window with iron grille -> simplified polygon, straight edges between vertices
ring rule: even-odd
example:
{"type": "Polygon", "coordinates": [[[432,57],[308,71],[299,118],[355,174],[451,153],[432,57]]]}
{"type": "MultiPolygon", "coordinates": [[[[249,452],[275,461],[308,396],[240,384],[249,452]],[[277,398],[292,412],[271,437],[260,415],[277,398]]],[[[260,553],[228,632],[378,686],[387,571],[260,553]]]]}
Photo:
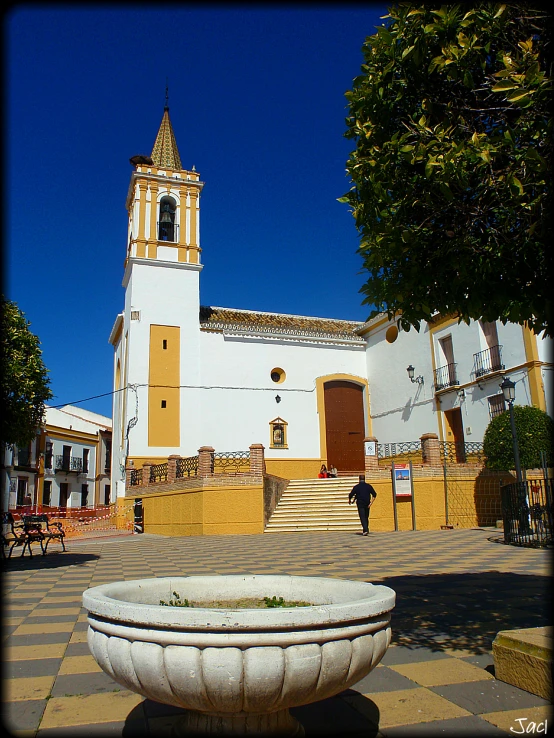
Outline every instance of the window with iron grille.
{"type": "Polygon", "coordinates": [[[489,414],[491,419],[503,413],[506,408],[504,396],[503,394],[499,394],[494,396],[488,397],[489,409],[489,414]]]}

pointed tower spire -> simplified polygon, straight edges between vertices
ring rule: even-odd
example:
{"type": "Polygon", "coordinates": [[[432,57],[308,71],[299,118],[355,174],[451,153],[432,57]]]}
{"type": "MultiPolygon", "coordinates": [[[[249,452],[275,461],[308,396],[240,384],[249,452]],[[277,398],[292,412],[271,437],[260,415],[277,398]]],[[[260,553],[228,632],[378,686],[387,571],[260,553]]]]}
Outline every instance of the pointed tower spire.
{"type": "Polygon", "coordinates": [[[175,171],[182,170],[182,166],[174,134],[169,116],[168,93],[168,88],[166,83],[166,93],[164,111],[160,126],[151,155],[151,159],[156,166],[171,169],[175,171]]]}

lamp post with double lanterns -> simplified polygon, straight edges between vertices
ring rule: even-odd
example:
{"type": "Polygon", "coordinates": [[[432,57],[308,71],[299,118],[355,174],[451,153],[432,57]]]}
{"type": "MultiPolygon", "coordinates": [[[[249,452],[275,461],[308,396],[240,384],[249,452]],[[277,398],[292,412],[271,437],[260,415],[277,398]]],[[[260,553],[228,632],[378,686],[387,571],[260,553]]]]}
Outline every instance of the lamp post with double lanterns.
{"type": "Polygon", "coordinates": [[[509,411],[512,437],[514,458],[517,483],[520,484],[522,481],[522,476],[517,435],[515,424],[513,405],[515,398],[515,383],[511,381],[508,377],[504,377],[502,384],[500,385],[505,399],[509,407],[509,411]]]}

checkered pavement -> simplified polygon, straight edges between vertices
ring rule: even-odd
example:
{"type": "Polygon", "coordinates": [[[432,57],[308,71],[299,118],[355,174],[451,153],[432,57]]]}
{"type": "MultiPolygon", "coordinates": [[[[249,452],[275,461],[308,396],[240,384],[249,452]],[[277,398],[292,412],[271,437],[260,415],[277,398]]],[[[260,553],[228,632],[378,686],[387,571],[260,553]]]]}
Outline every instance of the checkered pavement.
{"type": "Polygon", "coordinates": [[[360,682],[335,697],[290,710],[305,727],[306,736],[389,737],[440,735],[511,735],[533,722],[554,727],[551,705],[543,699],[494,679],[492,641],[499,630],[551,625],[550,598],[551,552],[503,545],[497,530],[472,530],[372,533],[368,538],[348,532],[310,532],[270,535],[169,538],[155,535],[129,535],[68,542],[66,554],[53,543],[45,556],[15,556],[5,563],[3,622],[4,665],[3,724],[13,736],[169,736],[180,709],[152,702],[119,686],[98,667],[88,650],[86,613],[80,604],[83,590],[106,582],[158,576],[237,573],[306,575],[355,579],[385,584],[398,592],[392,619],[393,642],[380,665],[360,682]]]}

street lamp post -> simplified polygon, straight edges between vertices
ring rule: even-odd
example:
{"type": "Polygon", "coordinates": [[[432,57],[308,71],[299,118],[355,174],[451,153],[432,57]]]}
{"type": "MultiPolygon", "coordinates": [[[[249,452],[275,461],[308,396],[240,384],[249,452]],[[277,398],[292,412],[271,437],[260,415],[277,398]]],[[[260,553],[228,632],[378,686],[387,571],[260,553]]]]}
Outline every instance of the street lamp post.
{"type": "Polygon", "coordinates": [[[504,377],[503,381],[500,387],[507,402],[509,407],[510,420],[513,446],[514,459],[515,463],[516,479],[519,485],[522,481],[522,476],[517,435],[514,416],[513,405],[515,398],[515,383],[511,381],[508,377],[504,377]]]}

